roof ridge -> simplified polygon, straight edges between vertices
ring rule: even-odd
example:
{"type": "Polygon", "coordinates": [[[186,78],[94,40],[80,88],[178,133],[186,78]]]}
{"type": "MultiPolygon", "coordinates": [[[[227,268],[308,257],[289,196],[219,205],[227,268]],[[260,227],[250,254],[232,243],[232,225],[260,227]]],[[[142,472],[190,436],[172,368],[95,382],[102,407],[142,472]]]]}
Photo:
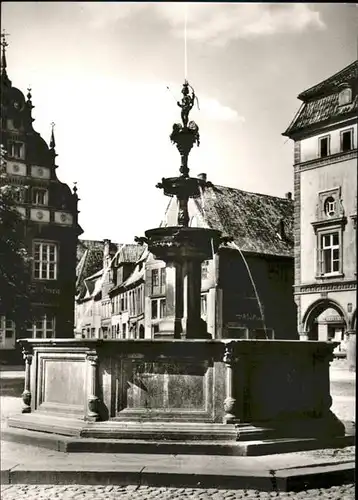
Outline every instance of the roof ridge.
{"type": "Polygon", "coordinates": [[[356,65],[358,70],[358,59],[357,59],[350,64],[327,78],[316,84],[302,92],[298,95],[298,99],[303,100],[308,97],[310,96],[310,94],[314,93],[315,89],[319,87],[323,87],[327,84],[328,84],[340,75],[356,65]]]}
{"type": "Polygon", "coordinates": [[[215,183],[214,187],[229,189],[252,195],[260,196],[261,197],[265,196],[266,197],[278,199],[285,201],[294,201],[287,198],[278,196],[264,193],[260,193],[249,191],[244,190],[237,188],[228,186],[224,186],[216,184],[215,183]]]}

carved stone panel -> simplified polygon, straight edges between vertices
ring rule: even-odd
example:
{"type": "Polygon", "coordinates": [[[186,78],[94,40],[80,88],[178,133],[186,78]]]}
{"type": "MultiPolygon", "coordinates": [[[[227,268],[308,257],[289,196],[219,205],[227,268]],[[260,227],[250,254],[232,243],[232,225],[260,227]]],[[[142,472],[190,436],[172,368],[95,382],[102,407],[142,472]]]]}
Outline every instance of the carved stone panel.
{"type": "Polygon", "coordinates": [[[127,359],[122,362],[122,392],[119,396],[121,400],[120,406],[123,411],[118,414],[129,411],[145,413],[173,414],[197,412],[207,416],[212,406],[212,369],[206,362],[198,363],[167,361],[150,361],[127,359]]]}
{"type": "Polygon", "coordinates": [[[52,411],[64,413],[78,413],[83,414],[86,403],[86,367],[85,358],[82,356],[66,354],[57,354],[39,355],[38,390],[38,407],[47,411],[52,411]]]}

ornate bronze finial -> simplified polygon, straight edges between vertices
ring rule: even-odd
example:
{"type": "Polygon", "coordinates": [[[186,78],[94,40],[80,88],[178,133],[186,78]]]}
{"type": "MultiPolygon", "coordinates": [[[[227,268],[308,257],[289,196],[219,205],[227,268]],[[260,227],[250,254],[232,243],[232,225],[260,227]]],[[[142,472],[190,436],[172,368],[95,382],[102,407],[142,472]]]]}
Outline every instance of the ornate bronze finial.
{"type": "Polygon", "coordinates": [[[50,145],[50,149],[54,150],[55,149],[55,145],[54,130],[55,123],[53,122],[51,122],[51,132],[50,145]]]}
{"type": "Polygon", "coordinates": [[[3,28],[3,32],[1,34],[1,43],[0,41],[2,48],[1,67],[4,72],[6,72],[7,63],[6,62],[6,48],[8,45],[8,43],[6,39],[7,36],[11,36],[8,33],[7,34],[3,28]]]}
{"type": "Polygon", "coordinates": [[[72,184],[74,184],[73,191],[74,194],[77,194],[78,189],[77,186],[77,181],[76,181],[72,184]]]}
{"type": "Polygon", "coordinates": [[[194,105],[196,97],[194,89],[189,84],[187,80],[185,80],[182,90],[183,97],[180,103],[178,100],[177,104],[181,109],[181,118],[183,124],[177,123],[173,125],[173,129],[170,138],[172,143],[176,144],[178,150],[181,156],[181,163],[180,172],[183,177],[189,177],[188,156],[194,144],[200,145],[199,126],[193,121],[189,121],[189,114],[194,105]],[[190,88],[192,92],[190,96],[190,88]]]}
{"type": "Polygon", "coordinates": [[[183,96],[181,102],[178,101],[177,104],[181,109],[181,116],[184,128],[187,128],[189,116],[189,114],[194,105],[196,96],[195,97],[195,92],[193,88],[189,84],[187,80],[185,80],[183,85],[182,92],[183,96]],[[190,95],[190,88],[192,91],[192,95],[190,95]]]}
{"type": "Polygon", "coordinates": [[[27,92],[27,97],[28,101],[31,101],[32,96],[31,91],[32,91],[31,86],[30,84],[27,89],[28,93],[27,92]]]}

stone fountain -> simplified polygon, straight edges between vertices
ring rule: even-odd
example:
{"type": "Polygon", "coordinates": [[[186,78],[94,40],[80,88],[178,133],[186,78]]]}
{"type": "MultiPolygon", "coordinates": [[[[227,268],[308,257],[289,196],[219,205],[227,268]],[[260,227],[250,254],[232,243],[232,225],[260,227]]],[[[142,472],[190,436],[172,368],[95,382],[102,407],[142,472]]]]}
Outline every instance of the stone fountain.
{"type": "Polygon", "coordinates": [[[181,110],[182,124],[175,124],[170,138],[181,154],[180,176],[162,179],[159,185],[165,195],[177,197],[179,206],[178,224],[174,227],[160,227],[146,231],[144,240],[153,254],[166,262],[174,284],[171,310],[167,311],[169,338],[157,340],[33,339],[21,340],[26,365],[23,413],[9,419],[7,428],[1,433],[4,438],[56,448],[61,451],[136,452],[256,455],[344,445],[352,442],[353,438],[346,435],[344,426],[331,411],[329,364],[333,357],[334,342],[266,340],[237,340],[231,341],[207,339],[200,317],[201,262],[217,251],[221,241],[220,231],[189,227],[188,199],[200,195],[204,180],[189,177],[188,156],[195,143],[199,145],[199,128],[188,116],[195,102],[194,90],[185,81],[182,92],[181,110]]]}
{"type": "Polygon", "coordinates": [[[207,183],[204,179],[189,177],[188,156],[194,144],[200,145],[200,138],[198,125],[193,121],[189,121],[189,114],[195,102],[195,92],[185,80],[182,90],[182,101],[177,103],[181,108],[182,124],[178,123],[174,124],[170,139],[176,145],[181,157],[180,176],[163,179],[156,187],[163,189],[165,195],[171,197],[176,196],[179,208],[177,226],[155,228],[145,232],[146,238],[137,238],[138,241],[147,243],[149,251],[157,258],[166,262],[167,274],[171,274],[169,281],[173,289],[172,297],[167,301],[166,326],[166,331],[172,334],[175,339],[197,339],[206,337],[205,325],[201,318],[200,296],[201,286],[201,263],[205,260],[213,257],[221,242],[221,232],[213,229],[189,227],[188,199],[199,197],[207,183]]]}

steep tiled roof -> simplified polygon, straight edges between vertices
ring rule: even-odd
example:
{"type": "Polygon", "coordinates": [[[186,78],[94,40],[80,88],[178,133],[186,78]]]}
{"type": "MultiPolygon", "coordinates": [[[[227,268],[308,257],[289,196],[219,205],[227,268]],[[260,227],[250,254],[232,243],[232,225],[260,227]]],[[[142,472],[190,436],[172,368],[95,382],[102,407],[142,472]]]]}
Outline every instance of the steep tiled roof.
{"type": "Polygon", "coordinates": [[[144,246],[137,244],[125,244],[123,245],[118,245],[119,250],[116,259],[116,266],[120,263],[136,263],[141,256],[143,252],[144,246]]]}
{"type": "Polygon", "coordinates": [[[222,231],[223,235],[232,237],[241,251],[279,256],[293,256],[293,201],[286,198],[282,198],[261,194],[246,192],[233,188],[221,186],[213,186],[205,189],[203,198],[204,204],[204,210],[200,198],[195,201],[200,205],[204,219],[209,227],[222,231]],[[280,225],[284,230],[284,238],[280,234],[280,225]]]}
{"type": "Polygon", "coordinates": [[[305,102],[283,135],[289,136],[293,133],[308,127],[312,127],[318,124],[323,124],[329,120],[335,120],[343,118],[348,118],[356,116],[358,109],[358,96],[357,92],[358,76],[358,60],[326,80],[302,93],[298,97],[305,102]],[[340,87],[344,82],[353,86],[353,98],[351,103],[343,106],[339,106],[339,93],[340,87]]]}
{"type": "MultiPolygon", "coordinates": [[[[104,244],[103,240],[84,240],[80,239],[77,246],[77,253],[76,284],[77,293],[82,296],[85,290],[84,280],[103,268],[103,252],[104,244]]],[[[117,248],[117,244],[112,242],[110,247],[111,251],[112,256],[117,248]]]]}
{"type": "Polygon", "coordinates": [[[305,101],[312,98],[316,97],[324,93],[328,92],[337,91],[337,90],[341,84],[356,80],[357,80],[358,76],[358,59],[348,66],[321,82],[306,90],[299,94],[298,98],[305,101]]]}
{"type": "Polygon", "coordinates": [[[78,240],[77,251],[77,264],[80,261],[84,253],[87,249],[94,249],[101,250],[102,253],[103,251],[103,240],[88,240],[80,239],[78,240]]]}

